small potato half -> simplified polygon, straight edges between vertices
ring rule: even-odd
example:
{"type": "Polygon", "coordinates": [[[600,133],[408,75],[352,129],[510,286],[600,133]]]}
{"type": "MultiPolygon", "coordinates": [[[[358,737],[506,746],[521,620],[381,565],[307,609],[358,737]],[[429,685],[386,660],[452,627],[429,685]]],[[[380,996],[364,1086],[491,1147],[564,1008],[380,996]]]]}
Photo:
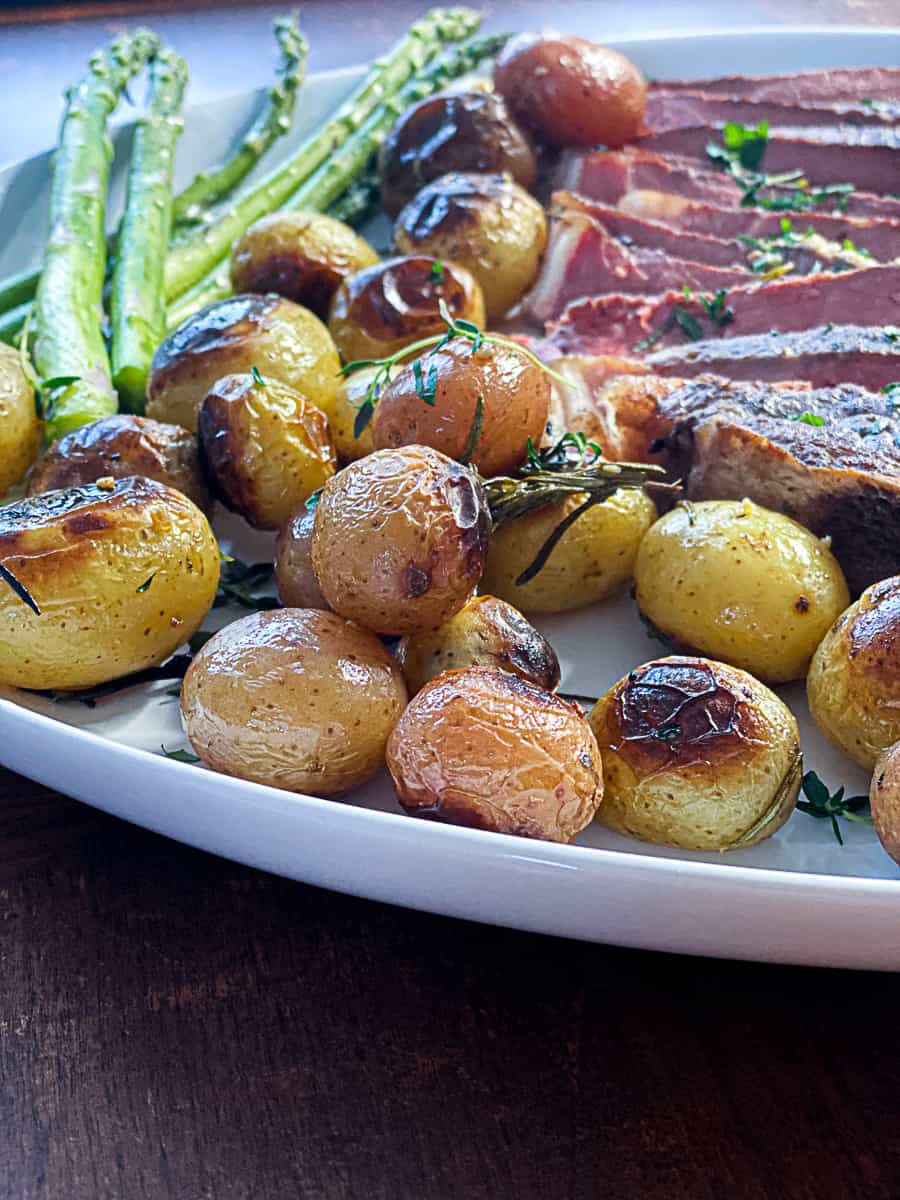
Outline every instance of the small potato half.
{"type": "Polygon", "coordinates": [[[216,771],[288,790],[328,796],[360,786],[382,766],[386,742],[406,703],[406,690],[400,669],[376,636],[330,612],[283,608],[249,615],[221,629],[195,656],[182,684],[181,710],[187,734],[197,754],[216,771]]]}
{"type": "Polygon", "coordinates": [[[771,835],[788,819],[796,803],[803,771],[797,720],[779,698],[746,672],[706,659],[671,656],[642,665],[618,682],[595,706],[589,719],[602,755],[606,789],[599,820],[616,831],[654,843],[698,850],[723,850],[748,847],[771,835]]]}
{"type": "Polygon", "coordinates": [[[25,373],[19,352],[10,346],[0,343],[0,496],[21,480],[37,455],[40,433],[35,404],[34,388],[25,373]]]}
{"type": "Polygon", "coordinates": [[[870,791],[870,807],[876,832],[885,850],[896,861],[900,865],[900,740],[882,752],[875,765],[870,791]]]}

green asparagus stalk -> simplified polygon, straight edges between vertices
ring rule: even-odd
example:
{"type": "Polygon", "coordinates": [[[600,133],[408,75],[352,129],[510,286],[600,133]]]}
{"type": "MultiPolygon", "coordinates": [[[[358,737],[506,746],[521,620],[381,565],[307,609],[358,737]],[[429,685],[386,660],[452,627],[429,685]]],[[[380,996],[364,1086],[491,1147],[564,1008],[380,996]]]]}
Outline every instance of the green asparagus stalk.
{"type": "Polygon", "coordinates": [[[25,302],[0,315],[0,342],[12,345],[17,343],[18,337],[32,308],[31,302],[25,302]]]}
{"type": "Polygon", "coordinates": [[[379,180],[377,172],[374,167],[370,167],[351,183],[350,187],[330,205],[327,211],[329,215],[349,225],[356,227],[363,223],[377,208],[379,197],[379,180]]]}
{"type": "Polygon", "coordinates": [[[170,48],[163,46],[151,61],[147,111],[135,128],[127,187],[125,211],[118,233],[116,260],[110,293],[112,374],[122,407],[131,412],[143,413],[151,357],[166,330],[166,310],[163,292],[166,249],[169,243],[172,215],[172,181],[176,143],[183,129],[182,106],[188,75],[186,62],[170,48]]]}
{"type": "Polygon", "coordinates": [[[92,55],[87,76],[68,92],[53,168],[48,241],[34,307],[35,365],[49,393],[48,436],[53,438],[90,421],[115,412],[116,402],[101,325],[101,302],[106,263],[106,247],[104,226],[106,190],[112,150],[105,125],[127,84],[158,48],[158,39],[150,32],[120,35],[109,47],[92,55]],[[51,385],[48,381],[64,379],[70,382],[51,385]]]}
{"type": "Polygon", "coordinates": [[[40,274],[40,268],[20,271],[0,283],[0,313],[7,313],[12,309],[32,300],[35,294],[40,274]]]}

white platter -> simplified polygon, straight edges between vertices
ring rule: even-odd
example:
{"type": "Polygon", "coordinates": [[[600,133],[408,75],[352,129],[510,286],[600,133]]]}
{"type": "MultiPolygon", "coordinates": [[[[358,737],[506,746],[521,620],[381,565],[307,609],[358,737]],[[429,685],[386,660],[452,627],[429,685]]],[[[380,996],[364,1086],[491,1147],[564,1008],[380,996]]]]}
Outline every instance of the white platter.
{"type": "MultiPolygon", "coordinates": [[[[412,820],[401,814],[385,777],[344,803],[284,793],[167,760],[159,748],[184,746],[176,701],[158,685],[121,695],[90,709],[77,702],[56,703],[10,690],[0,692],[0,761],[14,770],[109,812],[196,846],[282,875],[350,893],[435,912],[540,932],[624,945],[736,958],[900,970],[900,876],[869,827],[845,824],[843,849],[826,823],[797,812],[781,832],[758,847],[729,855],[691,854],[642,845],[594,827],[573,846],[560,846],[412,820]]],[[[617,42],[650,76],[693,77],[723,73],[776,71],[828,65],[895,65],[900,59],[900,30],[778,29],[689,37],[668,35],[617,42]]],[[[663,651],[649,640],[627,595],[602,607],[539,622],[561,656],[566,691],[596,696],[634,665],[663,651]]],[[[47,154],[0,172],[0,275],[31,265],[41,253],[47,197],[47,154]]],[[[249,93],[191,109],[179,157],[180,183],[219,156],[253,111],[256,95],[249,93]]],[[[801,686],[782,691],[801,721],[806,760],[832,787],[843,782],[852,793],[867,790],[868,778],[821,739],[808,719],[801,686]]],[[[302,93],[300,120],[283,152],[338,101],[360,74],[354,69],[312,78],[302,93]]],[[[229,517],[216,525],[244,560],[267,556],[270,544],[229,517]]],[[[121,197],[124,155],[118,155],[113,204],[121,197]]],[[[129,132],[121,131],[116,149],[124,149],[129,132]]]]}

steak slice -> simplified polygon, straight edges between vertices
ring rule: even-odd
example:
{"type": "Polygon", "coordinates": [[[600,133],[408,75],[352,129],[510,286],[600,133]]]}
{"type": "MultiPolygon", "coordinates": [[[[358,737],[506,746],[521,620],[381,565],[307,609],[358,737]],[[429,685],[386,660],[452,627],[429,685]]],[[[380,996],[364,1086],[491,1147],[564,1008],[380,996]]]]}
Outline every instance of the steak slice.
{"type": "Polygon", "coordinates": [[[785,104],[772,101],[753,101],[683,89],[668,90],[664,87],[656,87],[650,90],[644,120],[645,126],[654,133],[691,126],[717,126],[722,122],[736,122],[755,129],[764,120],[772,127],[828,126],[838,124],[861,125],[883,125],[900,119],[900,102],[882,102],[865,105],[855,101],[836,101],[831,104],[785,104]]]}
{"type": "Polygon", "coordinates": [[[716,77],[712,79],[662,82],[652,85],[669,91],[685,90],[758,101],[771,101],[784,104],[791,104],[830,101],[897,100],[900,95],[900,68],[862,67],[858,68],[825,68],[781,74],[753,76],[745,75],[716,77]]]}

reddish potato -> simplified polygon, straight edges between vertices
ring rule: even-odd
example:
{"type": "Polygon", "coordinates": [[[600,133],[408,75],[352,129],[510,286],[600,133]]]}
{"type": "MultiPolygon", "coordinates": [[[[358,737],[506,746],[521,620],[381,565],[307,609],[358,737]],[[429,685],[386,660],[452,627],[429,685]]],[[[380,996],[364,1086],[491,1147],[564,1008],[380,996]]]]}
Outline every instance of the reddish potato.
{"type": "Polygon", "coordinates": [[[275,576],[279,600],[285,607],[328,610],[329,606],[322,593],[312,565],[312,539],[315,513],[313,509],[304,508],[296,514],[283,526],[276,540],[275,559],[275,576]]]}

